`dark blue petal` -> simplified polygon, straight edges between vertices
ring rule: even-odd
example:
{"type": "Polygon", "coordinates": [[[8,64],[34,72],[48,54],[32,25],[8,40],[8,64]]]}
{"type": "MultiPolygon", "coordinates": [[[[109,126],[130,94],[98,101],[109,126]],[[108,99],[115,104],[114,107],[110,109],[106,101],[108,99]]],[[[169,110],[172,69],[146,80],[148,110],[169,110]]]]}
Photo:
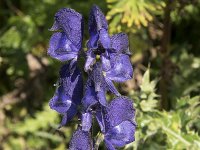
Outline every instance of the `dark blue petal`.
{"type": "MultiPolygon", "coordinates": [[[[75,89],[73,90],[72,99],[72,100],[75,105],[79,105],[81,104],[81,100],[83,97],[83,82],[82,75],[79,69],[77,68],[72,76],[72,80],[71,78],[72,82],[71,89],[75,89]],[[74,78],[76,79],[73,79],[74,78]]],[[[67,87],[67,89],[69,88],[71,87],[67,87]]]]}
{"type": "Polygon", "coordinates": [[[82,100],[82,104],[83,106],[85,111],[87,111],[93,106],[98,103],[98,101],[94,86],[90,85],[86,85],[86,88],[84,96],[82,100]]]}
{"type": "Polygon", "coordinates": [[[116,150],[112,143],[108,140],[106,139],[104,139],[106,147],[107,147],[107,150],[116,150]]]}
{"type": "Polygon", "coordinates": [[[91,112],[86,112],[88,113],[83,113],[82,115],[81,122],[82,120],[81,126],[82,124],[82,130],[87,131],[89,131],[92,125],[92,116],[91,112]]]}
{"type": "Polygon", "coordinates": [[[60,72],[59,86],[56,91],[54,97],[51,99],[49,104],[51,108],[52,109],[56,110],[59,113],[63,115],[64,115],[61,125],[62,126],[68,121],[72,119],[75,114],[77,113],[77,109],[78,105],[80,105],[83,93],[83,83],[82,76],[79,70],[76,66],[70,65],[72,63],[69,63],[62,66],[60,72]]]}
{"type": "Polygon", "coordinates": [[[96,60],[96,56],[93,51],[92,49],[90,50],[88,50],[86,54],[87,57],[86,60],[84,68],[84,69],[87,73],[89,70],[92,70],[92,66],[95,62],[96,60]]]}
{"type": "Polygon", "coordinates": [[[108,71],[106,71],[106,78],[110,78],[108,79],[118,82],[123,82],[128,80],[132,78],[133,74],[133,69],[128,55],[122,54],[111,54],[110,57],[111,69],[108,71]]]}
{"type": "Polygon", "coordinates": [[[111,41],[108,32],[108,25],[105,17],[100,9],[96,5],[92,7],[89,18],[89,30],[90,38],[87,45],[89,49],[97,49],[101,47],[104,47],[102,48],[106,49],[111,47],[111,41]]]}
{"type": "Polygon", "coordinates": [[[69,150],[93,150],[93,143],[91,138],[89,132],[84,131],[79,128],[74,132],[69,145],[69,150]]]}
{"type": "Polygon", "coordinates": [[[114,52],[118,53],[131,54],[129,51],[129,43],[127,34],[123,33],[118,33],[120,34],[116,34],[111,37],[112,49],[114,49],[114,52]]]}
{"type": "Polygon", "coordinates": [[[101,104],[101,105],[105,106],[107,105],[106,98],[106,94],[107,88],[105,79],[103,74],[101,62],[100,64],[99,62],[94,65],[91,75],[90,76],[90,77],[93,82],[95,89],[95,91],[97,95],[98,100],[101,104]]]}
{"type": "Polygon", "coordinates": [[[98,48],[98,44],[99,34],[94,34],[96,35],[90,36],[89,42],[88,40],[87,45],[88,49],[97,49],[98,48]]]}
{"type": "Polygon", "coordinates": [[[83,20],[82,15],[75,11],[75,10],[68,8],[61,8],[55,15],[55,19],[56,23],[54,23],[54,28],[52,29],[58,29],[58,25],[66,34],[66,35],[68,38],[79,51],[81,48],[82,43],[83,29],[83,20]]]}
{"type": "Polygon", "coordinates": [[[53,97],[50,101],[49,106],[50,104],[50,108],[56,111],[61,114],[65,114],[67,112],[71,105],[72,104],[71,97],[67,95],[63,87],[64,86],[60,86],[56,91],[54,96],[53,97]]]}
{"type": "Polygon", "coordinates": [[[77,111],[77,105],[76,105],[72,103],[72,104],[68,111],[67,112],[67,122],[66,123],[72,119],[77,113],[78,109],[77,111]]]}
{"type": "Polygon", "coordinates": [[[124,121],[128,120],[133,122],[134,120],[135,113],[135,109],[133,107],[133,101],[129,99],[126,97],[118,97],[114,99],[113,99],[107,107],[106,110],[106,123],[107,129],[114,127],[118,125],[124,121]]]}
{"type": "Polygon", "coordinates": [[[58,32],[53,34],[50,40],[48,51],[48,55],[50,55],[52,57],[61,61],[67,61],[77,57],[78,51],[78,50],[71,42],[67,37],[64,32],[58,32]]]}
{"type": "Polygon", "coordinates": [[[71,107],[67,110],[67,111],[62,117],[61,124],[60,122],[59,128],[60,128],[65,125],[66,125],[67,121],[68,122],[76,115],[77,111],[77,106],[72,103],[71,107]]]}
{"type": "Polygon", "coordinates": [[[98,30],[99,31],[102,29],[108,30],[108,25],[106,19],[104,15],[98,6],[94,5],[91,10],[89,18],[89,24],[88,22],[89,28],[90,37],[91,36],[93,36],[98,34],[98,30]]]}
{"type": "Polygon", "coordinates": [[[100,106],[96,111],[96,118],[100,127],[102,132],[105,133],[105,119],[104,121],[105,115],[104,117],[105,114],[104,107],[100,106]]]}
{"type": "Polygon", "coordinates": [[[69,63],[62,66],[60,72],[60,84],[63,85],[64,88],[66,93],[67,94],[72,97],[72,101],[75,105],[79,105],[83,96],[83,82],[82,75],[80,71],[76,65],[75,66],[71,68],[71,63],[69,63]]]}
{"type": "Polygon", "coordinates": [[[135,137],[134,137],[136,125],[133,123],[129,121],[124,121],[118,125],[114,127],[109,129],[105,136],[105,140],[110,142],[108,144],[108,146],[109,148],[111,143],[114,147],[121,147],[134,141],[135,139],[135,137]]]}
{"type": "Polygon", "coordinates": [[[110,92],[111,92],[117,96],[120,96],[120,94],[117,90],[115,86],[111,80],[109,78],[105,77],[105,80],[108,88],[110,92]]]}
{"type": "Polygon", "coordinates": [[[101,63],[97,62],[93,67],[93,69],[91,73],[90,78],[92,78],[93,81],[95,86],[95,91],[98,92],[102,90],[103,87],[105,90],[106,86],[105,79],[103,75],[103,72],[101,63]]]}
{"type": "Polygon", "coordinates": [[[111,42],[110,37],[107,30],[103,29],[102,28],[99,32],[99,40],[104,49],[107,49],[111,47],[111,42]]]}
{"type": "Polygon", "coordinates": [[[104,88],[101,88],[101,90],[97,92],[97,97],[101,105],[106,106],[107,105],[106,96],[106,92],[104,88]]]}

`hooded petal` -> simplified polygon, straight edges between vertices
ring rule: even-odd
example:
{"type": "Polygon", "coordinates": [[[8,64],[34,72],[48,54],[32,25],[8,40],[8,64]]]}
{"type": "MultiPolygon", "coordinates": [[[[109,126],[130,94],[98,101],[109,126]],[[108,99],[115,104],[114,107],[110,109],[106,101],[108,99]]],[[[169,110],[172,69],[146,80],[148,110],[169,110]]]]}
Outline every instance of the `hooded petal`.
{"type": "Polygon", "coordinates": [[[93,150],[93,143],[91,138],[89,134],[89,132],[84,131],[79,128],[74,132],[69,145],[69,150],[93,150]]]}
{"type": "Polygon", "coordinates": [[[88,111],[90,108],[98,103],[98,101],[94,86],[90,85],[92,86],[89,85],[86,85],[86,88],[84,96],[82,100],[82,104],[84,108],[85,111],[88,111]]]}
{"type": "Polygon", "coordinates": [[[54,97],[50,100],[49,104],[51,109],[55,110],[59,113],[63,115],[64,115],[61,125],[65,124],[63,123],[70,120],[74,117],[73,116],[77,113],[77,106],[81,103],[83,86],[82,83],[82,77],[80,72],[78,68],[76,66],[74,69],[70,67],[70,63],[69,63],[62,66],[60,72],[60,77],[59,81],[60,85],[59,86],[56,90],[54,97]]]}
{"type": "Polygon", "coordinates": [[[90,36],[94,36],[94,35],[98,34],[98,32],[102,29],[108,30],[108,25],[106,19],[104,15],[98,6],[94,5],[91,10],[89,17],[89,21],[88,26],[89,24],[89,30],[90,36]]]}
{"type": "Polygon", "coordinates": [[[116,34],[111,37],[111,41],[112,45],[111,43],[112,46],[111,46],[114,51],[114,52],[119,53],[130,54],[129,49],[129,43],[127,34],[123,33],[118,33],[120,34],[116,34]]]}
{"type": "Polygon", "coordinates": [[[82,42],[83,30],[83,20],[82,15],[75,11],[75,10],[68,8],[61,8],[55,15],[55,21],[53,27],[49,30],[53,31],[61,29],[64,31],[68,39],[72,42],[75,47],[79,50],[81,49],[82,42]]]}
{"type": "Polygon", "coordinates": [[[50,40],[48,51],[48,55],[50,55],[52,57],[61,61],[67,61],[77,57],[78,52],[77,52],[78,50],[77,49],[68,38],[64,32],[58,32],[53,34],[50,40]]]}
{"type": "Polygon", "coordinates": [[[109,129],[113,127],[117,126],[124,121],[128,120],[129,121],[134,122],[135,110],[133,107],[133,103],[132,100],[131,100],[126,97],[118,97],[114,99],[110,102],[110,103],[106,109],[106,123],[107,129],[109,129]]]}
{"type": "Polygon", "coordinates": [[[59,128],[63,127],[65,125],[67,125],[65,124],[69,121],[76,115],[77,111],[77,106],[73,104],[71,106],[67,111],[62,117],[61,124],[60,122],[59,128]]]}
{"type": "Polygon", "coordinates": [[[106,72],[106,78],[110,78],[108,79],[118,82],[123,82],[128,80],[132,78],[133,74],[133,69],[128,55],[122,54],[111,54],[110,57],[111,68],[110,70],[106,72]]]}
{"type": "Polygon", "coordinates": [[[60,84],[63,85],[65,91],[67,95],[68,95],[72,98],[72,102],[76,105],[79,105],[83,96],[83,82],[82,75],[78,67],[75,64],[72,68],[70,64],[71,63],[69,63],[62,66],[60,72],[60,84]]]}
{"type": "Polygon", "coordinates": [[[50,104],[50,108],[56,111],[61,114],[65,114],[67,112],[71,105],[72,104],[71,97],[67,95],[66,94],[64,90],[63,86],[60,86],[56,91],[54,96],[53,97],[50,101],[49,106],[50,104]]]}
{"type": "Polygon", "coordinates": [[[104,15],[98,6],[94,5],[91,10],[89,18],[89,30],[90,38],[87,45],[88,45],[88,48],[95,49],[99,49],[97,48],[103,46],[104,49],[112,47],[111,46],[111,41],[108,32],[108,25],[106,19],[104,15]]]}
{"type": "Polygon", "coordinates": [[[108,148],[111,147],[111,148],[116,147],[121,147],[134,141],[135,140],[134,136],[135,132],[135,128],[136,128],[135,124],[129,121],[124,121],[118,125],[114,127],[109,129],[105,136],[105,140],[108,142],[106,144],[108,148]]]}

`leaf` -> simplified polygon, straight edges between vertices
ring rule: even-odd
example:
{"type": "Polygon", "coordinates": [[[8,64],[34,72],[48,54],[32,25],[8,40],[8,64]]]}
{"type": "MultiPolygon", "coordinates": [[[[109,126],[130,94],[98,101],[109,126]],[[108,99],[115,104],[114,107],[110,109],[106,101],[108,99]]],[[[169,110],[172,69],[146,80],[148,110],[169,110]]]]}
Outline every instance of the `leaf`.
{"type": "Polygon", "coordinates": [[[52,124],[56,124],[54,123],[58,122],[58,114],[50,109],[48,105],[46,104],[43,111],[39,112],[36,113],[35,118],[28,117],[24,122],[21,122],[17,124],[11,125],[9,128],[15,132],[23,135],[27,133],[32,133],[34,134],[42,129],[45,129],[49,127],[51,123],[52,124]]]}
{"type": "MultiPolygon", "coordinates": [[[[153,14],[158,11],[162,11],[162,7],[166,4],[164,2],[160,1],[153,1],[135,0],[107,0],[107,2],[109,5],[110,10],[107,14],[107,19],[111,20],[111,25],[110,23],[111,30],[109,31],[116,31],[116,26],[112,26],[113,24],[117,24],[120,26],[122,26],[124,24],[129,28],[135,26],[137,27],[135,28],[139,28],[142,26],[147,26],[149,22],[153,20],[153,14]],[[120,14],[122,16],[120,20],[115,21],[117,20],[115,18],[119,16],[120,14]],[[112,22],[114,21],[115,23],[112,22]]],[[[121,30],[122,27],[120,27],[121,30]]]]}

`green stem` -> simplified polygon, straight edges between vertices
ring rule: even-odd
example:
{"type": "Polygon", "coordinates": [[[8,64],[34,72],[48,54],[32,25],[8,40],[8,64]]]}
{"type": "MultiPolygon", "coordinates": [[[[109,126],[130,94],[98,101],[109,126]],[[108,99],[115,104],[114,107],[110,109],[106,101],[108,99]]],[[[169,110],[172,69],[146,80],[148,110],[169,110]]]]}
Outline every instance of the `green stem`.
{"type": "Polygon", "coordinates": [[[167,132],[173,136],[186,145],[189,146],[192,144],[186,140],[182,137],[174,132],[168,128],[164,126],[162,126],[162,129],[167,132]]]}

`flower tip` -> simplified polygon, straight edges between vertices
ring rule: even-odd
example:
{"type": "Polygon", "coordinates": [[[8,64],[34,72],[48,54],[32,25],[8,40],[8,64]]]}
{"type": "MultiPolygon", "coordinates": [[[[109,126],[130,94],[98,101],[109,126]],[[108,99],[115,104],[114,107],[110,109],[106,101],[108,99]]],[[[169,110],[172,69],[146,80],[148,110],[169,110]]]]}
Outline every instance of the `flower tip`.
{"type": "Polygon", "coordinates": [[[60,27],[57,21],[55,21],[51,28],[47,30],[52,31],[56,31],[60,30],[60,27]]]}
{"type": "Polygon", "coordinates": [[[93,4],[92,9],[95,8],[95,9],[99,9],[99,7],[95,4],[93,4]]]}

